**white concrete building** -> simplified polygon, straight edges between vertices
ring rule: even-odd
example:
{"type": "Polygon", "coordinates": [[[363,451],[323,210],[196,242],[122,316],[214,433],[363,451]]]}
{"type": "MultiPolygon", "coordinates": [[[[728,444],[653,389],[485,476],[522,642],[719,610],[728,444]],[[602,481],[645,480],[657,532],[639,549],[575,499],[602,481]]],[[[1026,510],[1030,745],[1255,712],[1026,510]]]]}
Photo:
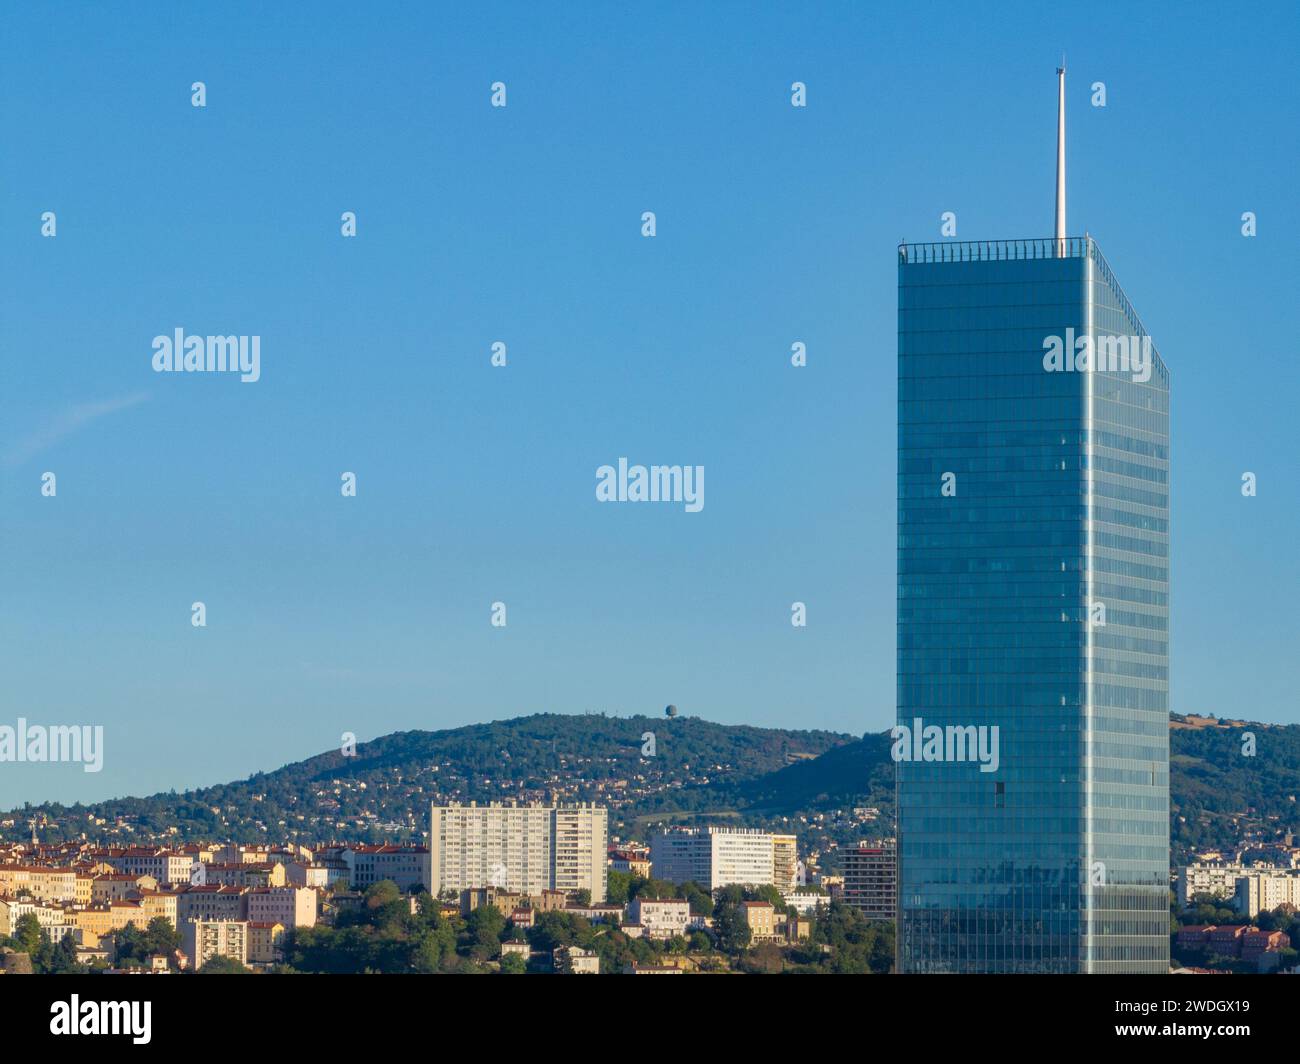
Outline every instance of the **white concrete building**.
{"type": "Polygon", "coordinates": [[[1252,919],[1262,912],[1272,912],[1284,903],[1300,909],[1300,869],[1287,868],[1267,871],[1251,871],[1236,878],[1234,888],[1233,906],[1243,915],[1252,919]]]}
{"type": "Polygon", "coordinates": [[[182,947],[190,962],[192,968],[196,970],[213,957],[224,956],[246,965],[248,958],[248,926],[246,921],[215,920],[211,921],[187,921],[181,925],[182,947]]]}
{"type": "Polygon", "coordinates": [[[493,803],[483,804],[431,806],[428,883],[431,894],[492,887],[528,895],[540,895],[544,890],[590,891],[592,902],[603,902],[606,896],[608,810],[593,804],[547,806],[540,804],[493,803]]]}
{"type": "Polygon", "coordinates": [[[684,899],[637,899],[630,901],[628,908],[629,922],[641,925],[645,937],[664,939],[679,936],[685,937],[688,933],[691,917],[689,902],[684,899]]]}
{"type": "Polygon", "coordinates": [[[776,835],[758,830],[717,827],[696,828],[670,828],[651,837],[652,874],[656,878],[678,883],[692,881],[709,890],[733,884],[753,886],[775,885],[783,891],[793,888],[797,862],[794,856],[793,836],[776,835]]]}

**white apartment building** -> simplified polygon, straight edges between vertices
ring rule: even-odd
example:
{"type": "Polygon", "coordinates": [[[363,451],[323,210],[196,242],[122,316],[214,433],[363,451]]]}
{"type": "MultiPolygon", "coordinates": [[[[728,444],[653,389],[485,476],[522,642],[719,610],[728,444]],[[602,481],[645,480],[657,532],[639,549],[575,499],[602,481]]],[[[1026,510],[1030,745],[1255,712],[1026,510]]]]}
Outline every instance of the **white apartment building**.
{"type": "Polygon", "coordinates": [[[1272,912],[1284,903],[1300,909],[1300,869],[1288,869],[1264,871],[1252,870],[1238,877],[1235,882],[1233,903],[1235,908],[1246,917],[1253,919],[1262,912],[1272,912]]]}
{"type": "Polygon", "coordinates": [[[1198,864],[1185,866],[1178,878],[1178,900],[1188,906],[1197,894],[1212,894],[1224,899],[1231,899],[1236,893],[1236,881],[1246,875],[1270,875],[1274,877],[1300,874],[1300,870],[1268,864],[1244,865],[1231,861],[1202,861],[1198,864]]]}
{"type": "Polygon", "coordinates": [[[135,876],[146,875],[153,877],[160,885],[178,885],[190,883],[192,866],[196,863],[194,857],[188,854],[160,848],[144,847],[134,847],[121,851],[112,851],[101,859],[122,873],[135,876]]]}
{"type": "Polygon", "coordinates": [[[220,956],[228,957],[246,965],[248,958],[248,925],[246,921],[216,920],[212,921],[190,921],[183,923],[180,929],[183,942],[183,949],[190,961],[192,969],[196,970],[213,957],[220,956]]]}
{"type": "Polygon", "coordinates": [[[784,895],[785,900],[789,906],[793,906],[800,915],[811,916],[815,914],[819,908],[828,906],[831,900],[830,895],[812,890],[801,890],[797,889],[784,895]]]}
{"type": "Polygon", "coordinates": [[[687,935],[691,919],[689,901],[682,899],[637,899],[630,901],[628,908],[629,921],[642,927],[644,935],[649,938],[664,939],[687,935]]]}
{"type": "Polygon", "coordinates": [[[0,936],[15,934],[19,920],[25,915],[34,915],[41,928],[48,930],[64,924],[66,917],[62,908],[33,901],[24,901],[0,898],[0,936]]]}
{"type": "Polygon", "coordinates": [[[773,885],[784,891],[793,889],[797,863],[793,836],[776,835],[758,830],[718,827],[672,828],[651,837],[652,874],[656,878],[678,883],[693,881],[710,890],[733,884],[754,886],[773,885]]]}
{"type": "Polygon", "coordinates": [[[554,805],[506,803],[431,806],[428,883],[431,894],[492,887],[528,895],[540,895],[544,890],[590,891],[592,903],[605,900],[608,829],[608,810],[593,804],[554,805]]]}
{"type": "Polygon", "coordinates": [[[1226,900],[1232,898],[1235,892],[1237,879],[1241,876],[1275,870],[1272,866],[1247,866],[1232,862],[1212,861],[1192,864],[1184,867],[1179,877],[1178,896],[1183,906],[1190,905],[1193,897],[1199,894],[1213,895],[1226,900]]]}

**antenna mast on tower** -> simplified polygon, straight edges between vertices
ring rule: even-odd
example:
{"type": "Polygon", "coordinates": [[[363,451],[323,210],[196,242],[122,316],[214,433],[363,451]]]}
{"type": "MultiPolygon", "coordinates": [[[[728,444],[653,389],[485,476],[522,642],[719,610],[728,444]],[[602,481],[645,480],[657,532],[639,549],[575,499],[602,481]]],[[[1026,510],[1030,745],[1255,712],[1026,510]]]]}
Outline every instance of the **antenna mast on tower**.
{"type": "Polygon", "coordinates": [[[1055,219],[1056,256],[1065,257],[1066,223],[1065,158],[1065,58],[1063,53],[1061,66],[1057,68],[1058,84],[1058,117],[1055,219]]]}

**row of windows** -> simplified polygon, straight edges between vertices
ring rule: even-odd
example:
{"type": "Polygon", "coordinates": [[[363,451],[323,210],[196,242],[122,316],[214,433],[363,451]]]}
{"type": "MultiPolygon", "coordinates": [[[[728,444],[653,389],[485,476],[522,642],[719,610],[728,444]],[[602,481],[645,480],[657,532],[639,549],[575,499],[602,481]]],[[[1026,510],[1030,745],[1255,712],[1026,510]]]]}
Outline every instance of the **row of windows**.
{"type": "MultiPolygon", "coordinates": [[[[1059,625],[1083,624],[1087,619],[1082,607],[1067,607],[1049,614],[1044,606],[1037,608],[1021,600],[1014,605],[1000,606],[992,602],[985,606],[937,605],[927,606],[914,597],[898,600],[898,627],[926,635],[944,635],[954,626],[975,625],[997,627],[1016,626],[1032,636],[1050,635],[1059,625]]],[[[1121,627],[1156,632],[1168,632],[1168,614],[1152,615],[1108,608],[1106,628],[1121,627]]]]}
{"type": "Polygon", "coordinates": [[[1027,400],[1047,396],[1070,396],[1077,412],[1082,388],[1082,375],[1077,373],[1049,372],[1039,366],[1036,372],[979,376],[962,376],[948,375],[922,378],[900,377],[898,384],[899,401],[920,400],[1001,400],[1012,399],[1027,400]]]}
{"type": "Polygon", "coordinates": [[[928,284],[903,283],[899,287],[899,309],[944,308],[997,305],[1002,306],[1038,306],[1052,304],[1071,307],[1077,311],[1082,300],[1081,281],[1078,277],[1069,279],[996,284],[978,283],[928,284]]]}

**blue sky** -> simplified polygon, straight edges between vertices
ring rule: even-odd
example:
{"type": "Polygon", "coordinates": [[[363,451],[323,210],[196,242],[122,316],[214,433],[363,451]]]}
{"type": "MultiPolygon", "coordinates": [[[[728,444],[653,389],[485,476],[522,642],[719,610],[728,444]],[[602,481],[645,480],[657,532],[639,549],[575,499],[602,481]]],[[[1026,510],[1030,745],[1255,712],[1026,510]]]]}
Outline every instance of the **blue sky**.
{"type": "Polygon", "coordinates": [[[1295,691],[1297,283],[1295,8],[1080,6],[1072,13],[1025,5],[667,5],[614,12],[601,5],[454,7],[139,4],[115,10],[76,4],[9,13],[0,49],[0,352],[0,722],[103,724],[105,767],[0,765],[0,802],[88,799],[215,783],[397,729],[445,727],[541,711],[682,712],[721,721],[866,732],[893,722],[894,678],[896,256],[898,240],[939,240],[940,213],[956,211],[960,239],[1051,235],[1056,64],[1067,51],[1071,232],[1095,235],[1174,374],[1174,709],[1300,723],[1295,691]],[[151,372],[151,338],[175,330],[261,336],[261,381],[151,372]],[[594,470],[618,459],[706,466],[706,507],[599,505],[594,470]],[[1239,495],[1243,470],[1258,474],[1258,498],[1239,495]],[[343,470],[359,475],[355,500],[338,493],[343,470]],[[791,82],[807,83],[808,107],[790,107],[791,82]],[[58,474],[58,498],[39,495],[44,470],[58,474]],[[491,108],[489,85],[506,82],[508,107],[491,108]],[[57,212],[57,238],[39,235],[43,211],[57,212]],[[1090,107],[1091,82],[1106,82],[1107,107],[1090,107]],[[192,601],[206,602],[208,627],[190,626],[192,601]],[[1241,212],[1257,213],[1259,236],[1241,236],[1241,212]],[[207,84],[207,108],[190,106],[191,82],[207,84]],[[496,340],[508,344],[508,367],[488,365],[496,340]],[[507,603],[508,627],[488,624],[495,600],[507,603]],[[808,628],[790,626],[794,600],[808,606],[808,628]],[[807,344],[808,367],[789,366],[793,342],[807,344]],[[351,210],[359,235],[341,238],[339,214],[351,210]],[[657,237],[639,235],[645,210],[657,213],[657,237]]]}

